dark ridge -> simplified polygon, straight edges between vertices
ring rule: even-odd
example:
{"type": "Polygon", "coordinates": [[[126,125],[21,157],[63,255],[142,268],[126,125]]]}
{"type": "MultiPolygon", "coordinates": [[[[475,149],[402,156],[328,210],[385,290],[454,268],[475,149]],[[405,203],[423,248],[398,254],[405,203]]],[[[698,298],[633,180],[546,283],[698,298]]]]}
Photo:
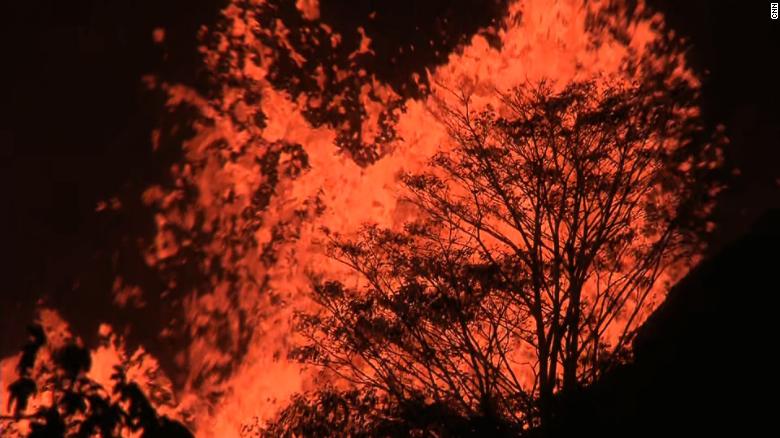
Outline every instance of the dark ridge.
{"type": "Polygon", "coordinates": [[[667,299],[640,329],[634,343],[635,361],[609,373],[592,386],[562,401],[556,436],[761,436],[770,426],[772,400],[777,384],[772,346],[776,345],[778,296],[780,292],[777,270],[780,266],[780,210],[771,210],[756,222],[749,233],[694,269],[670,291],[667,299]]]}

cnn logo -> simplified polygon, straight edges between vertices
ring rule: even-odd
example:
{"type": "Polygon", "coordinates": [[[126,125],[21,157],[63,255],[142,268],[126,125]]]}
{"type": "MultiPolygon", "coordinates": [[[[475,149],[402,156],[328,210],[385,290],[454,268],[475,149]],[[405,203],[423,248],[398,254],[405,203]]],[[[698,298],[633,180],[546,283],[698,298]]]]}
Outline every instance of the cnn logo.
{"type": "Polygon", "coordinates": [[[770,4],[771,6],[770,15],[771,19],[776,20],[778,19],[778,3],[776,2],[774,2],[770,4]]]}

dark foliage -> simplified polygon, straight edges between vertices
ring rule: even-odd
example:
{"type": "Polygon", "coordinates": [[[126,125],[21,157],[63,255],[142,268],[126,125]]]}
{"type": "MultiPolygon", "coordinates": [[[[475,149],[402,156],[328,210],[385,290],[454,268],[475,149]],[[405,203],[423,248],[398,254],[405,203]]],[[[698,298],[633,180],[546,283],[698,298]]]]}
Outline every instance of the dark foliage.
{"type": "Polygon", "coordinates": [[[91,367],[91,356],[88,350],[74,341],[51,352],[52,362],[40,364],[41,371],[36,372],[35,367],[39,352],[46,343],[46,337],[40,324],[29,327],[30,338],[23,348],[17,369],[19,378],[8,386],[10,396],[7,407],[9,411],[13,405],[13,416],[0,418],[2,422],[30,420],[30,431],[27,438],[58,438],[62,437],[87,438],[98,436],[102,438],[120,437],[129,432],[140,433],[141,438],[186,438],[194,436],[184,425],[167,417],[159,415],[138,384],[127,380],[123,369],[118,365],[112,377],[114,384],[110,391],[88,378],[87,374],[91,367]],[[40,390],[51,391],[51,404],[40,406],[35,412],[27,413],[30,398],[40,390]]]}
{"type": "Polygon", "coordinates": [[[434,157],[425,173],[404,176],[408,202],[420,215],[398,232],[367,224],[356,239],[332,236],[331,256],[351,268],[360,278],[357,288],[315,277],[313,291],[322,311],[299,315],[300,331],[309,342],[292,353],[299,361],[317,365],[354,386],[364,398],[327,392],[296,400],[268,430],[272,434],[320,434],[346,430],[346,436],[458,436],[511,434],[554,423],[560,393],[573,394],[628,358],[627,348],[651,304],[654,285],[661,272],[698,251],[713,182],[704,183],[698,174],[717,167],[717,146],[702,140],[698,120],[683,109],[692,97],[686,83],[637,85],[605,82],[574,82],[559,90],[544,81],[502,94],[504,109],[474,110],[467,94],[453,92],[461,107],[454,108],[442,102],[441,117],[449,129],[454,149],[434,157]],[[372,414],[341,424],[340,414],[368,409],[365,403],[373,403],[372,414]],[[404,431],[386,429],[388,424],[403,425],[404,431]],[[413,414],[427,412],[421,424],[413,414]]]}
{"type": "Polygon", "coordinates": [[[258,435],[265,438],[280,437],[303,437],[322,438],[336,435],[360,438],[379,437],[504,437],[516,436],[520,432],[516,424],[482,416],[464,417],[446,403],[429,403],[423,400],[410,398],[401,403],[396,403],[374,391],[368,391],[324,389],[313,394],[299,395],[284,409],[273,424],[261,431],[258,435]]]}
{"type": "Polygon", "coordinates": [[[777,268],[780,264],[780,210],[772,210],[763,215],[752,227],[748,233],[696,267],[668,293],[667,299],[640,329],[634,343],[634,361],[609,372],[591,386],[557,401],[559,415],[554,427],[557,436],[642,437],[677,436],[762,436],[776,427],[773,398],[779,388],[774,360],[760,353],[776,343],[778,298],[777,268]]]}

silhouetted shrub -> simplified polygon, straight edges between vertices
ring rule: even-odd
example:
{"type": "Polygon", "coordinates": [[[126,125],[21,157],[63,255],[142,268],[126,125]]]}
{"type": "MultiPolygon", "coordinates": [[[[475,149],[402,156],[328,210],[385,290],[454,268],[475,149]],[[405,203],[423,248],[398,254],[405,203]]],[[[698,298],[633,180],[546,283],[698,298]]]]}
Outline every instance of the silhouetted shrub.
{"type": "Polygon", "coordinates": [[[194,436],[184,425],[165,416],[159,415],[138,384],[128,381],[122,366],[116,366],[112,379],[114,383],[110,392],[86,376],[92,365],[90,351],[73,340],[52,352],[50,363],[41,364],[41,372],[35,373],[35,366],[41,349],[47,342],[42,326],[34,325],[29,328],[30,338],[24,346],[17,366],[18,378],[8,386],[10,395],[7,406],[13,415],[9,417],[2,417],[2,421],[16,422],[26,420],[30,422],[28,438],[58,438],[62,437],[87,438],[95,437],[110,438],[125,436],[129,433],[140,433],[141,438],[188,438],[194,436]],[[43,390],[51,393],[50,404],[41,406],[31,414],[27,412],[31,397],[43,390]]]}

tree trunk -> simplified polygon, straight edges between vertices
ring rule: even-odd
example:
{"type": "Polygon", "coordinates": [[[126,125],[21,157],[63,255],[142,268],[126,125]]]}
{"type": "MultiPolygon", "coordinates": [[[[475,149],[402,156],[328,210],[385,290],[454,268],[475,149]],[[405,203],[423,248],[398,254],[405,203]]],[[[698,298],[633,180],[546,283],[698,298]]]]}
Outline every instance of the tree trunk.
{"type": "Polygon", "coordinates": [[[580,311],[581,286],[575,285],[572,289],[571,294],[569,311],[567,313],[566,353],[563,365],[563,391],[568,392],[575,390],[578,385],[577,378],[577,373],[579,350],[579,333],[580,311]]]}
{"type": "Polygon", "coordinates": [[[550,379],[540,382],[540,391],[539,406],[542,436],[550,436],[553,422],[553,390],[550,379]]]}

